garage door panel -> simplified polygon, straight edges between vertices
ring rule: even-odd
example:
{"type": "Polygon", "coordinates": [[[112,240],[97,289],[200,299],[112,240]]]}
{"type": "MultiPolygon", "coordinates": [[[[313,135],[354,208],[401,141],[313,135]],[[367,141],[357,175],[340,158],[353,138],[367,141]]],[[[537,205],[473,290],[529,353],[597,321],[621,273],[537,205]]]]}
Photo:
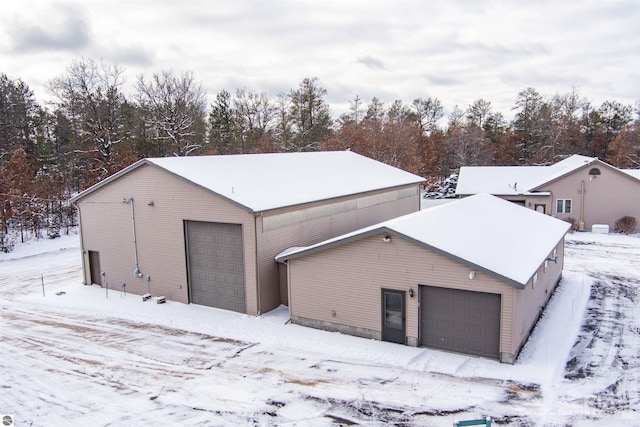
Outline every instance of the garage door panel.
{"type": "Polygon", "coordinates": [[[461,352],[465,352],[466,348],[468,347],[468,343],[463,340],[456,338],[454,338],[450,339],[453,351],[461,352]]]}
{"type": "Polygon", "coordinates": [[[241,224],[212,223],[192,221],[187,221],[185,231],[187,236],[190,296],[192,303],[241,312],[246,312],[245,299],[244,266],[242,239],[242,228],[241,224]]]}
{"type": "Polygon", "coordinates": [[[430,286],[420,286],[420,345],[445,350],[493,358],[497,359],[499,355],[500,303],[500,295],[487,293],[430,286]]]}
{"type": "Polygon", "coordinates": [[[467,334],[468,332],[469,325],[459,322],[453,322],[451,330],[454,334],[467,334]]]}

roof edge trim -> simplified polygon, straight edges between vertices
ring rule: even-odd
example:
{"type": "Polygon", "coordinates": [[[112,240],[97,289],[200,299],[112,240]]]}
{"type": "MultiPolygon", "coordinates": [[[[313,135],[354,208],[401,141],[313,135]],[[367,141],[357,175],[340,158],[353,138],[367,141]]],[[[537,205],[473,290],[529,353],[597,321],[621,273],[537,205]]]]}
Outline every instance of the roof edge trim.
{"type": "Polygon", "coordinates": [[[522,283],[464,259],[415,239],[386,226],[383,226],[368,230],[361,233],[349,235],[341,239],[333,240],[325,244],[318,244],[307,247],[298,251],[294,251],[275,258],[277,262],[284,262],[304,256],[323,251],[346,243],[360,240],[370,236],[385,232],[395,236],[400,237],[417,245],[469,267],[477,271],[480,271],[505,282],[519,289],[526,288],[526,283],[522,283]]]}

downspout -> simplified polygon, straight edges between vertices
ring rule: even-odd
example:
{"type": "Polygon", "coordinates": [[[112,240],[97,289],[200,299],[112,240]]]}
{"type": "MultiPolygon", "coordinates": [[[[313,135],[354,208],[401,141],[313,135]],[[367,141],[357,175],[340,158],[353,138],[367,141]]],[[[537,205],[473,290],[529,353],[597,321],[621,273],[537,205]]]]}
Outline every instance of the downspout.
{"type": "Polygon", "coordinates": [[[78,221],[79,225],[78,229],[80,242],[80,246],[82,261],[83,279],[84,285],[87,285],[87,282],[90,282],[91,280],[87,281],[87,265],[86,267],[87,262],[85,254],[86,254],[83,238],[82,227],[81,212],[79,204],[74,204],[77,210],[78,214],[78,221]]]}
{"type": "Polygon", "coordinates": [[[290,323],[292,320],[292,296],[291,298],[292,292],[291,288],[290,269],[290,265],[289,260],[288,260],[284,262],[286,266],[287,276],[287,286],[288,300],[288,304],[289,318],[286,324],[290,323]]]}
{"type": "Polygon", "coordinates": [[[137,277],[141,277],[143,276],[140,270],[139,266],[136,229],[135,214],[134,201],[133,197],[129,198],[130,199],[125,199],[124,203],[130,204],[131,209],[132,229],[134,248],[134,256],[135,264],[134,275],[137,277]]]}
{"type": "Polygon", "coordinates": [[[256,290],[257,316],[261,315],[261,300],[260,296],[259,275],[259,270],[258,247],[258,240],[257,217],[258,215],[254,213],[254,240],[255,262],[255,270],[256,290]]]}
{"type": "Polygon", "coordinates": [[[585,182],[583,179],[581,182],[581,199],[580,214],[579,227],[579,231],[584,231],[584,213],[585,193],[585,182]]]}

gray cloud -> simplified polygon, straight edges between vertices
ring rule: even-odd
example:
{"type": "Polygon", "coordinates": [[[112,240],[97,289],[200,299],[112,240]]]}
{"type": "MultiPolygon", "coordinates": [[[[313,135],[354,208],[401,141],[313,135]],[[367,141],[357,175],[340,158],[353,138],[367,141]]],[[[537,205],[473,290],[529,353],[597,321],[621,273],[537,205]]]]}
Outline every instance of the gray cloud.
{"type": "Polygon", "coordinates": [[[561,93],[576,86],[595,104],[614,97],[626,104],[638,98],[638,65],[640,4],[635,0],[560,2],[550,0],[490,1],[454,0],[443,2],[412,0],[388,2],[351,1],[303,2],[292,0],[213,2],[132,2],[124,0],[94,0],[84,3],[74,0],[40,0],[27,7],[8,1],[0,15],[0,64],[14,76],[26,78],[29,83],[43,81],[60,71],[73,57],[91,57],[130,66],[130,74],[146,74],[163,70],[191,70],[212,96],[223,89],[247,88],[273,96],[295,89],[303,78],[318,76],[332,108],[348,110],[348,101],[358,94],[366,103],[374,96],[387,103],[399,98],[407,102],[417,97],[436,96],[446,105],[467,105],[480,97],[491,101],[496,111],[508,113],[518,92],[530,85],[545,94],[561,93]]]}
{"type": "Polygon", "coordinates": [[[366,56],[362,57],[358,57],[356,61],[358,63],[366,66],[371,69],[380,69],[384,70],[385,66],[383,62],[382,61],[371,56],[366,56]]]}
{"type": "Polygon", "coordinates": [[[56,3],[42,16],[36,17],[38,23],[30,23],[18,22],[14,24],[12,30],[8,32],[13,46],[13,51],[19,53],[53,50],[73,51],[88,47],[91,42],[91,32],[83,10],[78,5],[67,3],[56,3]]]}
{"type": "Polygon", "coordinates": [[[453,78],[449,76],[441,75],[443,76],[427,75],[429,76],[425,76],[429,84],[440,86],[450,86],[460,84],[460,80],[453,78]]]}
{"type": "Polygon", "coordinates": [[[105,58],[115,63],[145,67],[154,63],[154,53],[140,46],[117,46],[109,48],[104,56],[105,58]]]}

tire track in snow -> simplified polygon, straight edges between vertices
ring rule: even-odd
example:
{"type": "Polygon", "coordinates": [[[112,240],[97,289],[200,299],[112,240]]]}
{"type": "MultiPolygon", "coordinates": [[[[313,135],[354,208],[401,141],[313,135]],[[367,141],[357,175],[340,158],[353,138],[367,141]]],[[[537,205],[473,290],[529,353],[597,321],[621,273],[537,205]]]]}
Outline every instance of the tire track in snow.
{"type": "MultiPolygon", "coordinates": [[[[637,279],[617,276],[600,275],[593,286],[582,331],[573,349],[565,369],[565,378],[572,381],[580,388],[586,387],[592,390],[592,395],[585,397],[575,397],[576,401],[583,403],[609,414],[623,410],[637,408],[640,404],[640,356],[637,351],[640,340],[640,315],[637,310],[640,300],[638,296],[640,283],[637,279]]],[[[583,390],[574,390],[578,395],[583,390]]]]}
{"type": "Polygon", "coordinates": [[[581,332],[575,343],[565,368],[565,381],[559,385],[565,401],[585,406],[590,417],[599,417],[598,413],[613,414],[626,410],[635,411],[640,405],[640,329],[640,266],[640,253],[624,245],[613,243],[594,244],[581,241],[567,241],[568,259],[575,253],[577,259],[594,259],[593,263],[584,262],[580,265],[573,265],[569,260],[567,267],[577,271],[585,271],[594,281],[581,332]],[[623,272],[619,271],[619,265],[629,266],[623,272]]]}
{"type": "MultiPolygon", "coordinates": [[[[168,424],[191,425],[322,425],[349,424],[450,425],[451,418],[474,418],[488,406],[497,425],[536,425],[533,419],[541,403],[539,390],[533,385],[522,385],[488,379],[464,379],[374,365],[370,366],[320,359],[316,356],[292,352],[144,323],[97,315],[60,312],[9,301],[1,302],[0,367],[5,374],[0,380],[0,406],[14,408],[13,412],[35,425],[59,424],[69,419],[80,425],[154,425],[161,419],[168,424]]],[[[603,412],[626,399],[637,408],[637,381],[621,376],[610,379],[605,368],[594,370],[589,380],[567,380],[560,386],[560,399],[603,412]],[[592,394],[583,390],[597,385],[592,394]],[[602,384],[592,382],[593,378],[602,379],[602,384]]],[[[593,362],[607,364],[618,373],[616,362],[637,370],[637,356],[628,354],[639,347],[631,341],[640,331],[637,319],[626,319],[627,329],[622,329],[621,350],[608,353],[596,343],[592,344],[593,362]]],[[[24,280],[29,270],[25,264],[23,273],[13,275],[11,280],[0,279],[4,291],[20,295],[39,278],[24,280]]],[[[64,281],[75,272],[72,267],[59,266],[66,272],[56,276],[54,267],[38,266],[37,270],[51,271],[51,282],[64,281]]],[[[605,259],[602,265],[589,265],[586,269],[594,274],[600,270],[606,273],[600,278],[605,287],[612,278],[605,259]]],[[[580,409],[558,414],[558,425],[572,423],[580,409]]],[[[616,296],[610,294],[604,299],[611,300],[611,313],[624,306],[615,304],[616,299],[625,301],[621,292],[616,296]]],[[[573,245],[568,251],[588,250],[600,253],[599,245],[573,245]]],[[[608,257],[627,258],[623,249],[605,248],[608,257]]],[[[611,331],[626,320],[612,317],[611,331]]],[[[568,259],[568,269],[576,269],[568,259]]],[[[586,353],[585,366],[590,364],[586,353]]]]}
{"type": "Polygon", "coordinates": [[[154,423],[160,411],[169,421],[194,423],[227,425],[256,423],[262,425],[277,422],[300,422],[300,412],[309,414],[309,423],[328,422],[343,419],[355,423],[388,422],[420,425],[430,419],[477,412],[488,402],[504,400],[503,415],[518,416],[512,405],[527,405],[527,398],[515,399],[514,395],[531,393],[494,380],[461,379],[382,366],[364,366],[337,361],[309,359],[285,352],[272,353],[252,343],[218,338],[204,334],[115,318],[103,318],[60,312],[35,310],[12,304],[11,310],[4,311],[0,360],[13,360],[2,368],[12,371],[0,384],[8,390],[15,389],[7,401],[24,420],[34,413],[35,424],[41,424],[46,417],[41,408],[56,408],[55,419],[73,418],[92,425],[126,424],[133,419],[137,424],[154,423]],[[105,403],[116,401],[120,407],[105,411],[105,403]],[[411,390],[413,400],[406,402],[407,390],[411,390]]]}
{"type": "Polygon", "coordinates": [[[239,341],[225,340],[186,331],[172,330],[169,336],[166,329],[155,325],[133,324],[117,319],[100,319],[12,308],[2,312],[2,338],[0,348],[0,365],[7,374],[2,376],[0,385],[5,391],[4,408],[11,408],[28,420],[29,413],[39,413],[40,407],[54,407],[65,417],[86,416],[104,408],[98,402],[111,400],[108,396],[123,395],[133,396],[135,401],[147,400],[154,390],[164,387],[169,389],[178,382],[200,377],[202,371],[232,355],[247,344],[239,341]],[[97,394],[98,398],[86,399],[86,395],[97,394]]]}

